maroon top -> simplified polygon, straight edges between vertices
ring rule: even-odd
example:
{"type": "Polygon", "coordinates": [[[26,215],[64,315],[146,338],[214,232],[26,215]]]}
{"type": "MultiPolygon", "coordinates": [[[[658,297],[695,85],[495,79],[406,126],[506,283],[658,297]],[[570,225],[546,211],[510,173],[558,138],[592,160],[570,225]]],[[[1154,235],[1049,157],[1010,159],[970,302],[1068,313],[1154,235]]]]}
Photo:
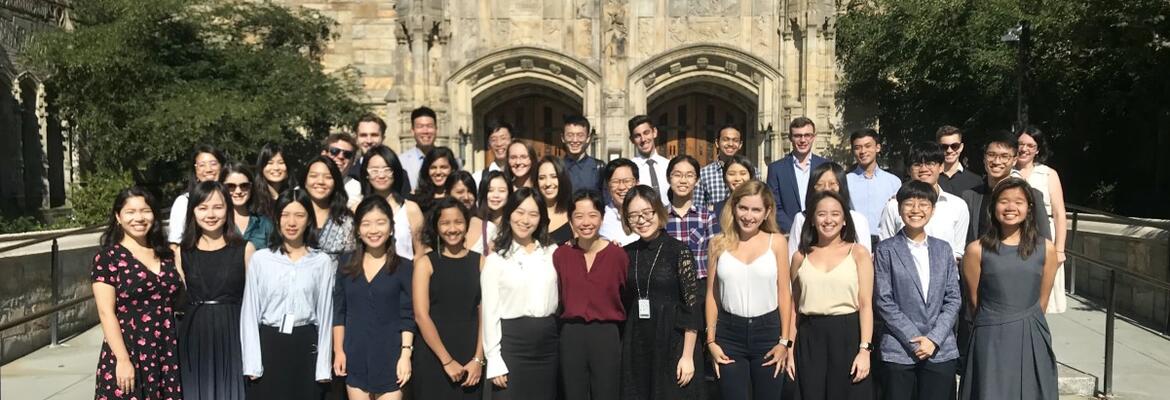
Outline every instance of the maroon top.
{"type": "Polygon", "coordinates": [[[629,261],[625,251],[610,241],[596,256],[591,270],[586,271],[585,250],[578,247],[575,240],[556,249],[552,257],[553,263],[558,275],[558,287],[562,308],[561,319],[578,319],[590,322],[615,322],[624,321],[626,317],[621,295],[626,286],[629,261]]]}

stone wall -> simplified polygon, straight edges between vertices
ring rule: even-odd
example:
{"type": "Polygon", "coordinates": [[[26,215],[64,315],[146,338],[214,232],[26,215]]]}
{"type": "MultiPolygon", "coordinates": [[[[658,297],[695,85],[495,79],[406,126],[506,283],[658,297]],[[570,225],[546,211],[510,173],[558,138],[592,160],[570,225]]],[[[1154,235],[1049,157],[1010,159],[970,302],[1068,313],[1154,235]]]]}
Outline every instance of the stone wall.
{"type": "MultiPolygon", "coordinates": [[[[1119,314],[1137,320],[1146,326],[1162,332],[1170,332],[1170,292],[1151,285],[1148,281],[1170,282],[1170,254],[1167,247],[1170,233],[1165,229],[1128,225],[1114,222],[1107,219],[1090,215],[1081,215],[1075,238],[1066,245],[1067,249],[1080,252],[1087,256],[1138,274],[1149,279],[1130,277],[1122,274],[1118,275],[1117,309],[1119,314]]],[[[1066,261],[1066,279],[1075,280],[1075,294],[1094,300],[1103,307],[1108,291],[1108,271],[1086,261],[1076,260],[1070,257],[1071,262],[1066,261]]]]}

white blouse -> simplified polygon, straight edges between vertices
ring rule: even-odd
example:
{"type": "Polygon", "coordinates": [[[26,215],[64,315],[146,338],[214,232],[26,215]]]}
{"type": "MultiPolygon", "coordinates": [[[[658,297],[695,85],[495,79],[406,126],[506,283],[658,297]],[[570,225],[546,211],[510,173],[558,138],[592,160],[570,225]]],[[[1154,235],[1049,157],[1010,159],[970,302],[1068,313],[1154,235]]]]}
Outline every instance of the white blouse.
{"type": "Polygon", "coordinates": [[[770,234],[768,248],[764,253],[747,263],[737,258],[728,251],[722,252],[717,261],[717,285],[719,292],[720,304],[725,311],[734,315],[746,318],[754,318],[770,312],[775,312],[778,307],[777,280],[778,276],[776,255],[771,247],[774,234],[770,234]]]}
{"type": "Polygon", "coordinates": [[[501,356],[501,320],[524,317],[545,317],[553,315],[558,307],[558,296],[557,275],[552,262],[552,255],[556,246],[538,247],[530,253],[513,242],[506,258],[495,252],[487,257],[481,274],[481,303],[482,307],[484,351],[487,363],[486,379],[508,374],[508,370],[501,356]]]}

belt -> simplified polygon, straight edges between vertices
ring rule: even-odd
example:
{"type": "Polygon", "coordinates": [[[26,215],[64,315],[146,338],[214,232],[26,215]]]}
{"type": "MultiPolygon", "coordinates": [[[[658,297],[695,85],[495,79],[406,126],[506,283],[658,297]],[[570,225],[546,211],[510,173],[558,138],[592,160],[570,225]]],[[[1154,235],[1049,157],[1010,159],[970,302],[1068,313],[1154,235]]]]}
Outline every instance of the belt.
{"type": "Polygon", "coordinates": [[[190,302],[190,304],[194,306],[207,305],[240,305],[240,302],[228,301],[224,301],[211,300],[207,301],[198,301],[190,302]]]}

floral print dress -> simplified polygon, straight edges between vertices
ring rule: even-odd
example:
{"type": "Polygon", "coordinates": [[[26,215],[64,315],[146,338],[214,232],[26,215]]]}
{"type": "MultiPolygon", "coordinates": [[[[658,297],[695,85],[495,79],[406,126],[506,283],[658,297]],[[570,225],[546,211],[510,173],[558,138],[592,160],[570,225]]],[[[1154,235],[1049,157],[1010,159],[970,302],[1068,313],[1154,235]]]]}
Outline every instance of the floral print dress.
{"type": "Polygon", "coordinates": [[[182,283],[172,258],[162,259],[159,274],[152,272],[126,249],[119,245],[99,250],[95,257],[91,276],[93,281],[112,285],[116,291],[115,309],[124,343],[135,367],[135,383],[132,391],[125,392],[118,388],[116,380],[116,358],[108,343],[103,343],[97,369],[95,399],[168,400],[181,400],[182,396],[177,348],[176,324],[173,314],[175,299],[182,283]]]}

